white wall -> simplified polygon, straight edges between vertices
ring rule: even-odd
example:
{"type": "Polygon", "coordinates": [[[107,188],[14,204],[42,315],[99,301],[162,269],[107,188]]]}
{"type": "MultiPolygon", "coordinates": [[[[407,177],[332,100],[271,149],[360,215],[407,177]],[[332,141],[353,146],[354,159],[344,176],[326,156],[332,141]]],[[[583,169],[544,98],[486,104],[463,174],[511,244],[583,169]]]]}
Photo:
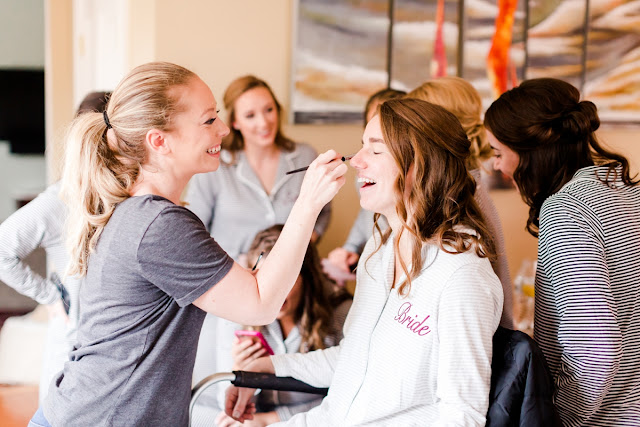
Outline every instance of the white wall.
{"type": "Polygon", "coordinates": [[[0,142],[0,221],[4,220],[16,210],[15,199],[38,195],[46,186],[46,175],[45,160],[43,155],[18,155],[9,153],[9,144],[5,142],[0,142]]]}
{"type": "Polygon", "coordinates": [[[125,0],[111,0],[107,2],[100,0],[73,0],[73,7],[74,99],[74,105],[78,105],[87,93],[97,91],[112,91],[118,83],[129,70],[128,58],[129,54],[128,40],[129,18],[129,3],[125,0]]]}
{"type": "MultiPolygon", "coordinates": [[[[0,68],[16,67],[31,68],[44,68],[44,0],[1,0],[0,5],[0,68]]],[[[0,141],[0,222],[8,216],[15,210],[14,197],[32,194],[36,194],[44,189],[46,184],[46,169],[44,155],[14,155],[9,152],[9,144],[5,141],[0,141]]]]}
{"type": "Polygon", "coordinates": [[[0,67],[10,67],[15,66],[37,68],[44,68],[44,0],[1,0],[0,5],[0,51],[0,67]]]}

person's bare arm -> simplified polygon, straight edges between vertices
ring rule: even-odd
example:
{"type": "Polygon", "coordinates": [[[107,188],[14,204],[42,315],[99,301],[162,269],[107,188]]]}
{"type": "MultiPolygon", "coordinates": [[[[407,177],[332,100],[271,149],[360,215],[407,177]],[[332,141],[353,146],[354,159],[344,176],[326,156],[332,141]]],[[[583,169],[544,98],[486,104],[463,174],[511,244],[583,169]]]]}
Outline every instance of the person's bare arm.
{"type": "Polygon", "coordinates": [[[194,301],[194,305],[208,312],[238,323],[251,324],[268,324],[274,320],[291,288],[297,279],[313,230],[317,218],[324,205],[330,201],[344,184],[347,167],[344,163],[332,161],[339,157],[335,151],[330,150],[318,157],[310,166],[306,173],[299,196],[276,243],[260,269],[254,274],[236,263],[223,279],[194,301]]]}

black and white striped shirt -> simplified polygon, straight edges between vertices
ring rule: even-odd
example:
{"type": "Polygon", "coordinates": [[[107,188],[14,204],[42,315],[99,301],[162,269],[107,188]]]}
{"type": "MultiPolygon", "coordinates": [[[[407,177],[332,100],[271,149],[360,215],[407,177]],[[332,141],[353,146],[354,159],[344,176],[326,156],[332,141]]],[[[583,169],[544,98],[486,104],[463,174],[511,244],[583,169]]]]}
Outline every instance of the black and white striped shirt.
{"type": "Polygon", "coordinates": [[[619,178],[605,185],[598,177],[605,179],[608,168],[595,166],[578,170],[571,181],[544,202],[540,215],[538,266],[535,289],[535,327],[534,336],[544,353],[554,378],[556,389],[555,401],[565,426],[640,426],[640,186],[626,187],[619,178]]]}

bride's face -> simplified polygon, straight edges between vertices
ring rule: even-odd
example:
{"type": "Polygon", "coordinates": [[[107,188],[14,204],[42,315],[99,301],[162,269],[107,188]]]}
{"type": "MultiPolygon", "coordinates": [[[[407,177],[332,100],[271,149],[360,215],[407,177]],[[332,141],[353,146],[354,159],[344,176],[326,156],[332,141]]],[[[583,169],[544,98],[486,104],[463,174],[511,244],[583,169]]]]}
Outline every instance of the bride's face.
{"type": "Polygon", "coordinates": [[[387,144],[383,137],[379,115],[375,115],[368,123],[363,134],[362,147],[358,153],[350,160],[350,164],[357,170],[358,181],[360,185],[360,203],[362,208],[374,212],[380,213],[389,218],[396,215],[395,210],[395,185],[399,171],[398,167],[387,144]]]}

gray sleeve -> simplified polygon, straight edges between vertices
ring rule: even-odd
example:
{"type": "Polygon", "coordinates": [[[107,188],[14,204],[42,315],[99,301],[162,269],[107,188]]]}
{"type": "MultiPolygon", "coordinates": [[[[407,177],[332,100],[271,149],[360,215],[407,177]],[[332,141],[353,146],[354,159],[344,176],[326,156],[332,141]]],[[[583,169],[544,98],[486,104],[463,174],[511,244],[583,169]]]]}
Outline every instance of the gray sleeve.
{"type": "Polygon", "coordinates": [[[495,262],[492,262],[492,267],[499,278],[503,287],[504,299],[504,306],[500,325],[509,329],[513,329],[513,287],[510,275],[504,239],[502,224],[496,207],[487,191],[485,190],[483,185],[478,185],[475,197],[495,245],[497,258],[495,262]]]}
{"type": "Polygon", "coordinates": [[[329,224],[332,210],[331,205],[331,201],[324,206],[319,215],[315,225],[314,230],[318,235],[319,237],[323,235],[327,228],[329,224]]]}
{"type": "Polygon", "coordinates": [[[344,333],[343,328],[350,309],[354,300],[350,299],[344,301],[339,305],[335,308],[332,320],[331,327],[331,337],[333,341],[337,344],[344,338],[344,333]]]}
{"type": "Polygon", "coordinates": [[[198,174],[193,176],[189,183],[185,199],[187,203],[186,207],[198,216],[210,233],[213,220],[213,213],[216,202],[216,195],[213,172],[198,174]]]}
{"type": "Polygon", "coordinates": [[[62,222],[59,218],[65,218],[65,205],[54,195],[47,193],[43,193],[13,214],[0,225],[0,279],[18,292],[33,299],[42,304],[50,304],[58,298],[59,294],[54,284],[49,280],[37,274],[23,260],[39,247],[45,248],[50,244],[60,244],[62,232],[62,222]]]}
{"type": "Polygon", "coordinates": [[[372,234],[373,226],[373,213],[361,208],[355,221],[343,246],[344,249],[359,254],[361,253],[366,243],[372,234]]]}
{"type": "Polygon", "coordinates": [[[190,304],[224,277],[235,263],[209,234],[197,217],[187,209],[173,205],[162,210],[147,229],[138,247],[137,256],[142,275],[148,280],[169,295],[175,298],[180,307],[190,304]]]}

